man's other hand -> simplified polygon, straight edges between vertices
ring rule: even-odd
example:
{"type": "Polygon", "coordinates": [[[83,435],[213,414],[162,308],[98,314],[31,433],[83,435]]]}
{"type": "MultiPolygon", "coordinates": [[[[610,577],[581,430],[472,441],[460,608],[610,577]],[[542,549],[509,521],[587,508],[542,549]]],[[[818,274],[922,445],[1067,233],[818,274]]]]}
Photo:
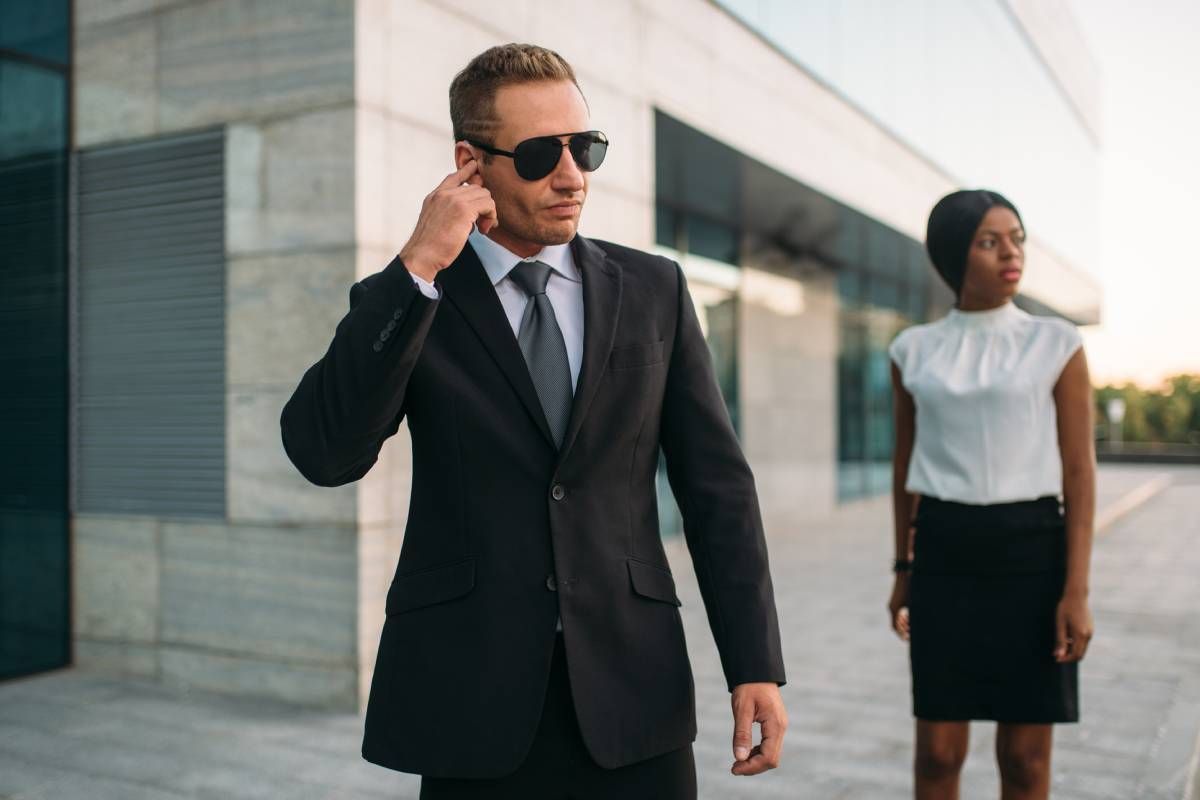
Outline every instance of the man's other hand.
{"type": "Polygon", "coordinates": [[[787,714],[777,683],[741,683],[734,688],[731,699],[734,722],[733,751],[735,760],[731,772],[736,775],[755,775],[777,767],[780,763],[783,740],[788,724],[787,714]],[[753,745],[752,731],[754,723],[759,723],[761,731],[761,742],[757,745],[753,745]]]}

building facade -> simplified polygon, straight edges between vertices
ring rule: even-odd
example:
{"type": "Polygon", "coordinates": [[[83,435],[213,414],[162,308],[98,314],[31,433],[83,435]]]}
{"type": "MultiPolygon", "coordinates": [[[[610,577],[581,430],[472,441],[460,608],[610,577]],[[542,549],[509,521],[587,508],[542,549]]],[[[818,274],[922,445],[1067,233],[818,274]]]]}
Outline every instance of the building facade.
{"type": "MultiPolygon", "coordinates": [[[[354,280],[381,269],[408,239],[423,198],[452,168],[447,91],[452,76],[478,51],[505,41],[530,41],[555,48],[575,66],[596,126],[613,141],[605,165],[593,175],[581,233],[671,255],[684,266],[732,417],[756,474],[765,520],[774,535],[795,536],[841,504],[888,489],[891,433],[887,343],[903,326],[935,317],[950,305],[920,246],[927,212],[939,195],[963,185],[996,187],[1020,205],[1031,233],[1023,305],[1085,323],[1097,321],[1100,291],[1087,266],[1094,259],[1099,153],[1096,71],[1063,5],[1022,0],[923,0],[900,7],[870,3],[679,0],[571,5],[530,0],[506,8],[465,0],[79,0],[31,19],[26,3],[0,0],[0,175],[0,236],[23,236],[24,248],[5,248],[2,302],[13,334],[0,345],[19,377],[2,400],[30,424],[5,434],[12,491],[0,496],[0,678],[67,664],[156,677],[170,684],[265,695],[329,707],[358,708],[365,701],[388,588],[404,532],[411,465],[404,427],[362,481],[334,489],[311,487],[289,464],[279,442],[278,415],[300,376],[325,350],[354,280]],[[24,658],[31,635],[43,641],[38,659],[24,658]]],[[[663,479],[659,512],[665,536],[678,533],[679,520],[663,479]]]]}

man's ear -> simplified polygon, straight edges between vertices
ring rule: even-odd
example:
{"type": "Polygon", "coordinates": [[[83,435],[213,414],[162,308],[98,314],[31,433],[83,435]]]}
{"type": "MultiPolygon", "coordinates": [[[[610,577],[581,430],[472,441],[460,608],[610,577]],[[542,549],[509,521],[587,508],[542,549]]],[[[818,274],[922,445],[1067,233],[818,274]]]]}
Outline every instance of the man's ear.
{"type": "Polygon", "coordinates": [[[484,162],[482,153],[465,141],[458,141],[455,147],[455,159],[456,169],[460,169],[472,161],[477,161],[478,165],[475,171],[468,179],[468,183],[482,187],[486,185],[482,170],[484,162]]]}
{"type": "Polygon", "coordinates": [[[455,169],[460,169],[472,160],[476,160],[477,155],[474,147],[464,140],[461,140],[455,143],[454,155],[455,169]]]}

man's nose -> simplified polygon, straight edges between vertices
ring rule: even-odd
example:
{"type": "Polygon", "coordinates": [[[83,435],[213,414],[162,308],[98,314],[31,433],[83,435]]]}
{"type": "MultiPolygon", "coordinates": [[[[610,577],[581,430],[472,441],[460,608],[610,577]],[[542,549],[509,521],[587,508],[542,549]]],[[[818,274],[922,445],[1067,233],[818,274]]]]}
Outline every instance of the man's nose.
{"type": "Polygon", "coordinates": [[[557,190],[579,191],[584,187],[584,179],[583,172],[578,167],[570,150],[569,146],[563,146],[560,158],[552,175],[551,187],[557,190]]]}

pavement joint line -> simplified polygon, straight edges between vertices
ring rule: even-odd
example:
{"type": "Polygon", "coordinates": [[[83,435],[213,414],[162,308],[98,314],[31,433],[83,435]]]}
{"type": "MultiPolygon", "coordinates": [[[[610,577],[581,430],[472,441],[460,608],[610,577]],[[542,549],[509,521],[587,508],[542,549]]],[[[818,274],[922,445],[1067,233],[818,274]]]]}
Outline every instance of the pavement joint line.
{"type": "Polygon", "coordinates": [[[1095,530],[1097,535],[1107,532],[1115,522],[1152,499],[1173,483],[1173,477],[1169,474],[1162,474],[1141,484],[1128,492],[1102,510],[1095,524],[1095,530]]]}

